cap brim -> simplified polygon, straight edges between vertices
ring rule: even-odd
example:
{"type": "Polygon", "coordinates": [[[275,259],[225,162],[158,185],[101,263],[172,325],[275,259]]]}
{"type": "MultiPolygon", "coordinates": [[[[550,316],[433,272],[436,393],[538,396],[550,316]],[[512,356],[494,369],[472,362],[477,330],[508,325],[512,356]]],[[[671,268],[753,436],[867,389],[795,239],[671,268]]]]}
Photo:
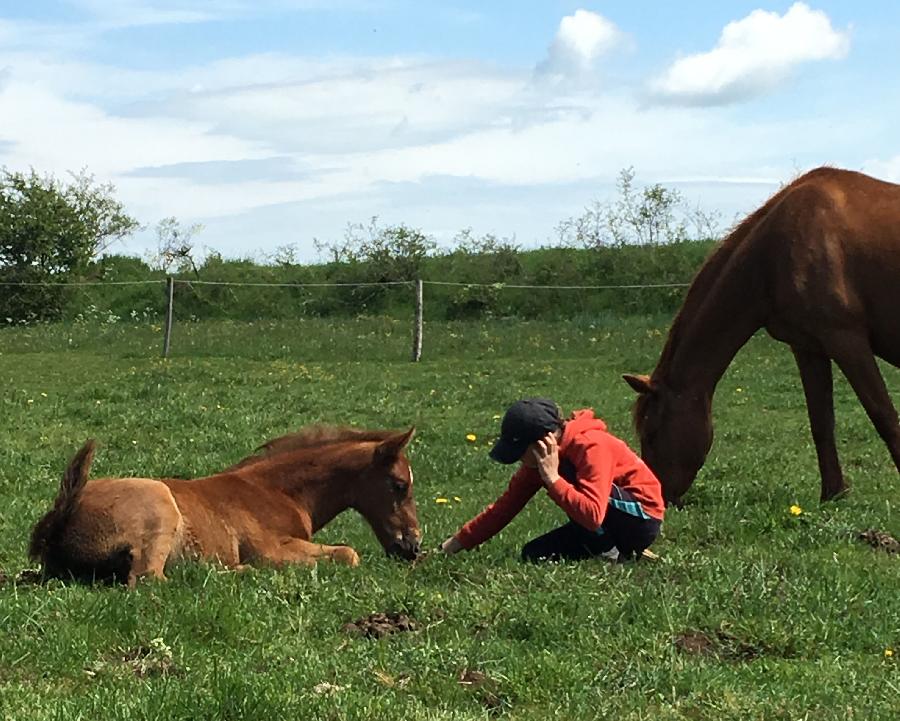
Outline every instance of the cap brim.
{"type": "Polygon", "coordinates": [[[519,461],[527,449],[529,444],[518,444],[510,442],[501,438],[496,443],[489,453],[490,458],[498,462],[505,464],[511,464],[519,461]]]}

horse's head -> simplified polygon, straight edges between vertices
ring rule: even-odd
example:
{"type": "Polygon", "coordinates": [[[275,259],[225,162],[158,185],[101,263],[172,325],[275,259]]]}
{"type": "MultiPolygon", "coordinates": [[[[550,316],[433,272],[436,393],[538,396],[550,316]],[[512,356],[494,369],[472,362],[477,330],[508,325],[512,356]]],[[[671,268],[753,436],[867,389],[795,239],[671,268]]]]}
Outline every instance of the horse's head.
{"type": "Polygon", "coordinates": [[[369,465],[357,487],[353,506],[366,518],[388,555],[398,556],[412,561],[419,553],[421,536],[413,492],[413,476],[410,464],[403,452],[415,433],[414,427],[407,431],[391,435],[376,444],[369,465]]]}
{"type": "Polygon", "coordinates": [[[713,439],[709,396],[674,390],[647,376],[625,375],[624,379],[639,395],[634,407],[634,420],[641,446],[641,456],[661,482],[666,503],[680,506],[682,497],[689,488],[705,460],[713,439]]]}

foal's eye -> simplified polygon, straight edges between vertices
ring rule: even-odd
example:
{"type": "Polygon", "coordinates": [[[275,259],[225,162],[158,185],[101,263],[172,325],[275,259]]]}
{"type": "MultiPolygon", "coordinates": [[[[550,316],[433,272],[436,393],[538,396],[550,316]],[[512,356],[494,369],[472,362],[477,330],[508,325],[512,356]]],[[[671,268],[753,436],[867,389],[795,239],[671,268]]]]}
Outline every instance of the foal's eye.
{"type": "Polygon", "coordinates": [[[405,481],[399,480],[394,480],[393,484],[395,491],[401,494],[405,494],[409,487],[409,483],[405,481]]]}

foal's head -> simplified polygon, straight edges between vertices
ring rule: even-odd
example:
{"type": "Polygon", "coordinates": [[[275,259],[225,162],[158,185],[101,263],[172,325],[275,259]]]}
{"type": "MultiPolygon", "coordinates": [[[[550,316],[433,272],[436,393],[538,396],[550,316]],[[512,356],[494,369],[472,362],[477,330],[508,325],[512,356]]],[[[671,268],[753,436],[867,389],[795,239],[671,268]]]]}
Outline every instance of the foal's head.
{"type": "Polygon", "coordinates": [[[416,506],[413,494],[413,474],[404,450],[412,438],[415,431],[414,427],[407,431],[389,435],[375,444],[369,465],[363,472],[355,491],[352,506],[368,521],[387,554],[411,560],[415,559],[419,552],[421,535],[418,524],[416,506]]]}

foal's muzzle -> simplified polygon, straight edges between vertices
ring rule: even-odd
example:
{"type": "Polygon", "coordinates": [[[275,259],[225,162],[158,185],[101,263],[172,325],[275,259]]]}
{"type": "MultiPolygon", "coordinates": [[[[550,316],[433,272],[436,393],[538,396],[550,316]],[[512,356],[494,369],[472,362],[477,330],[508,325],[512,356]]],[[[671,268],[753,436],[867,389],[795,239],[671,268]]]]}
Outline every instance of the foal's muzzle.
{"type": "Polygon", "coordinates": [[[401,538],[393,542],[386,550],[389,556],[401,558],[407,560],[415,560],[420,552],[420,543],[417,535],[410,533],[405,533],[401,538]]]}

